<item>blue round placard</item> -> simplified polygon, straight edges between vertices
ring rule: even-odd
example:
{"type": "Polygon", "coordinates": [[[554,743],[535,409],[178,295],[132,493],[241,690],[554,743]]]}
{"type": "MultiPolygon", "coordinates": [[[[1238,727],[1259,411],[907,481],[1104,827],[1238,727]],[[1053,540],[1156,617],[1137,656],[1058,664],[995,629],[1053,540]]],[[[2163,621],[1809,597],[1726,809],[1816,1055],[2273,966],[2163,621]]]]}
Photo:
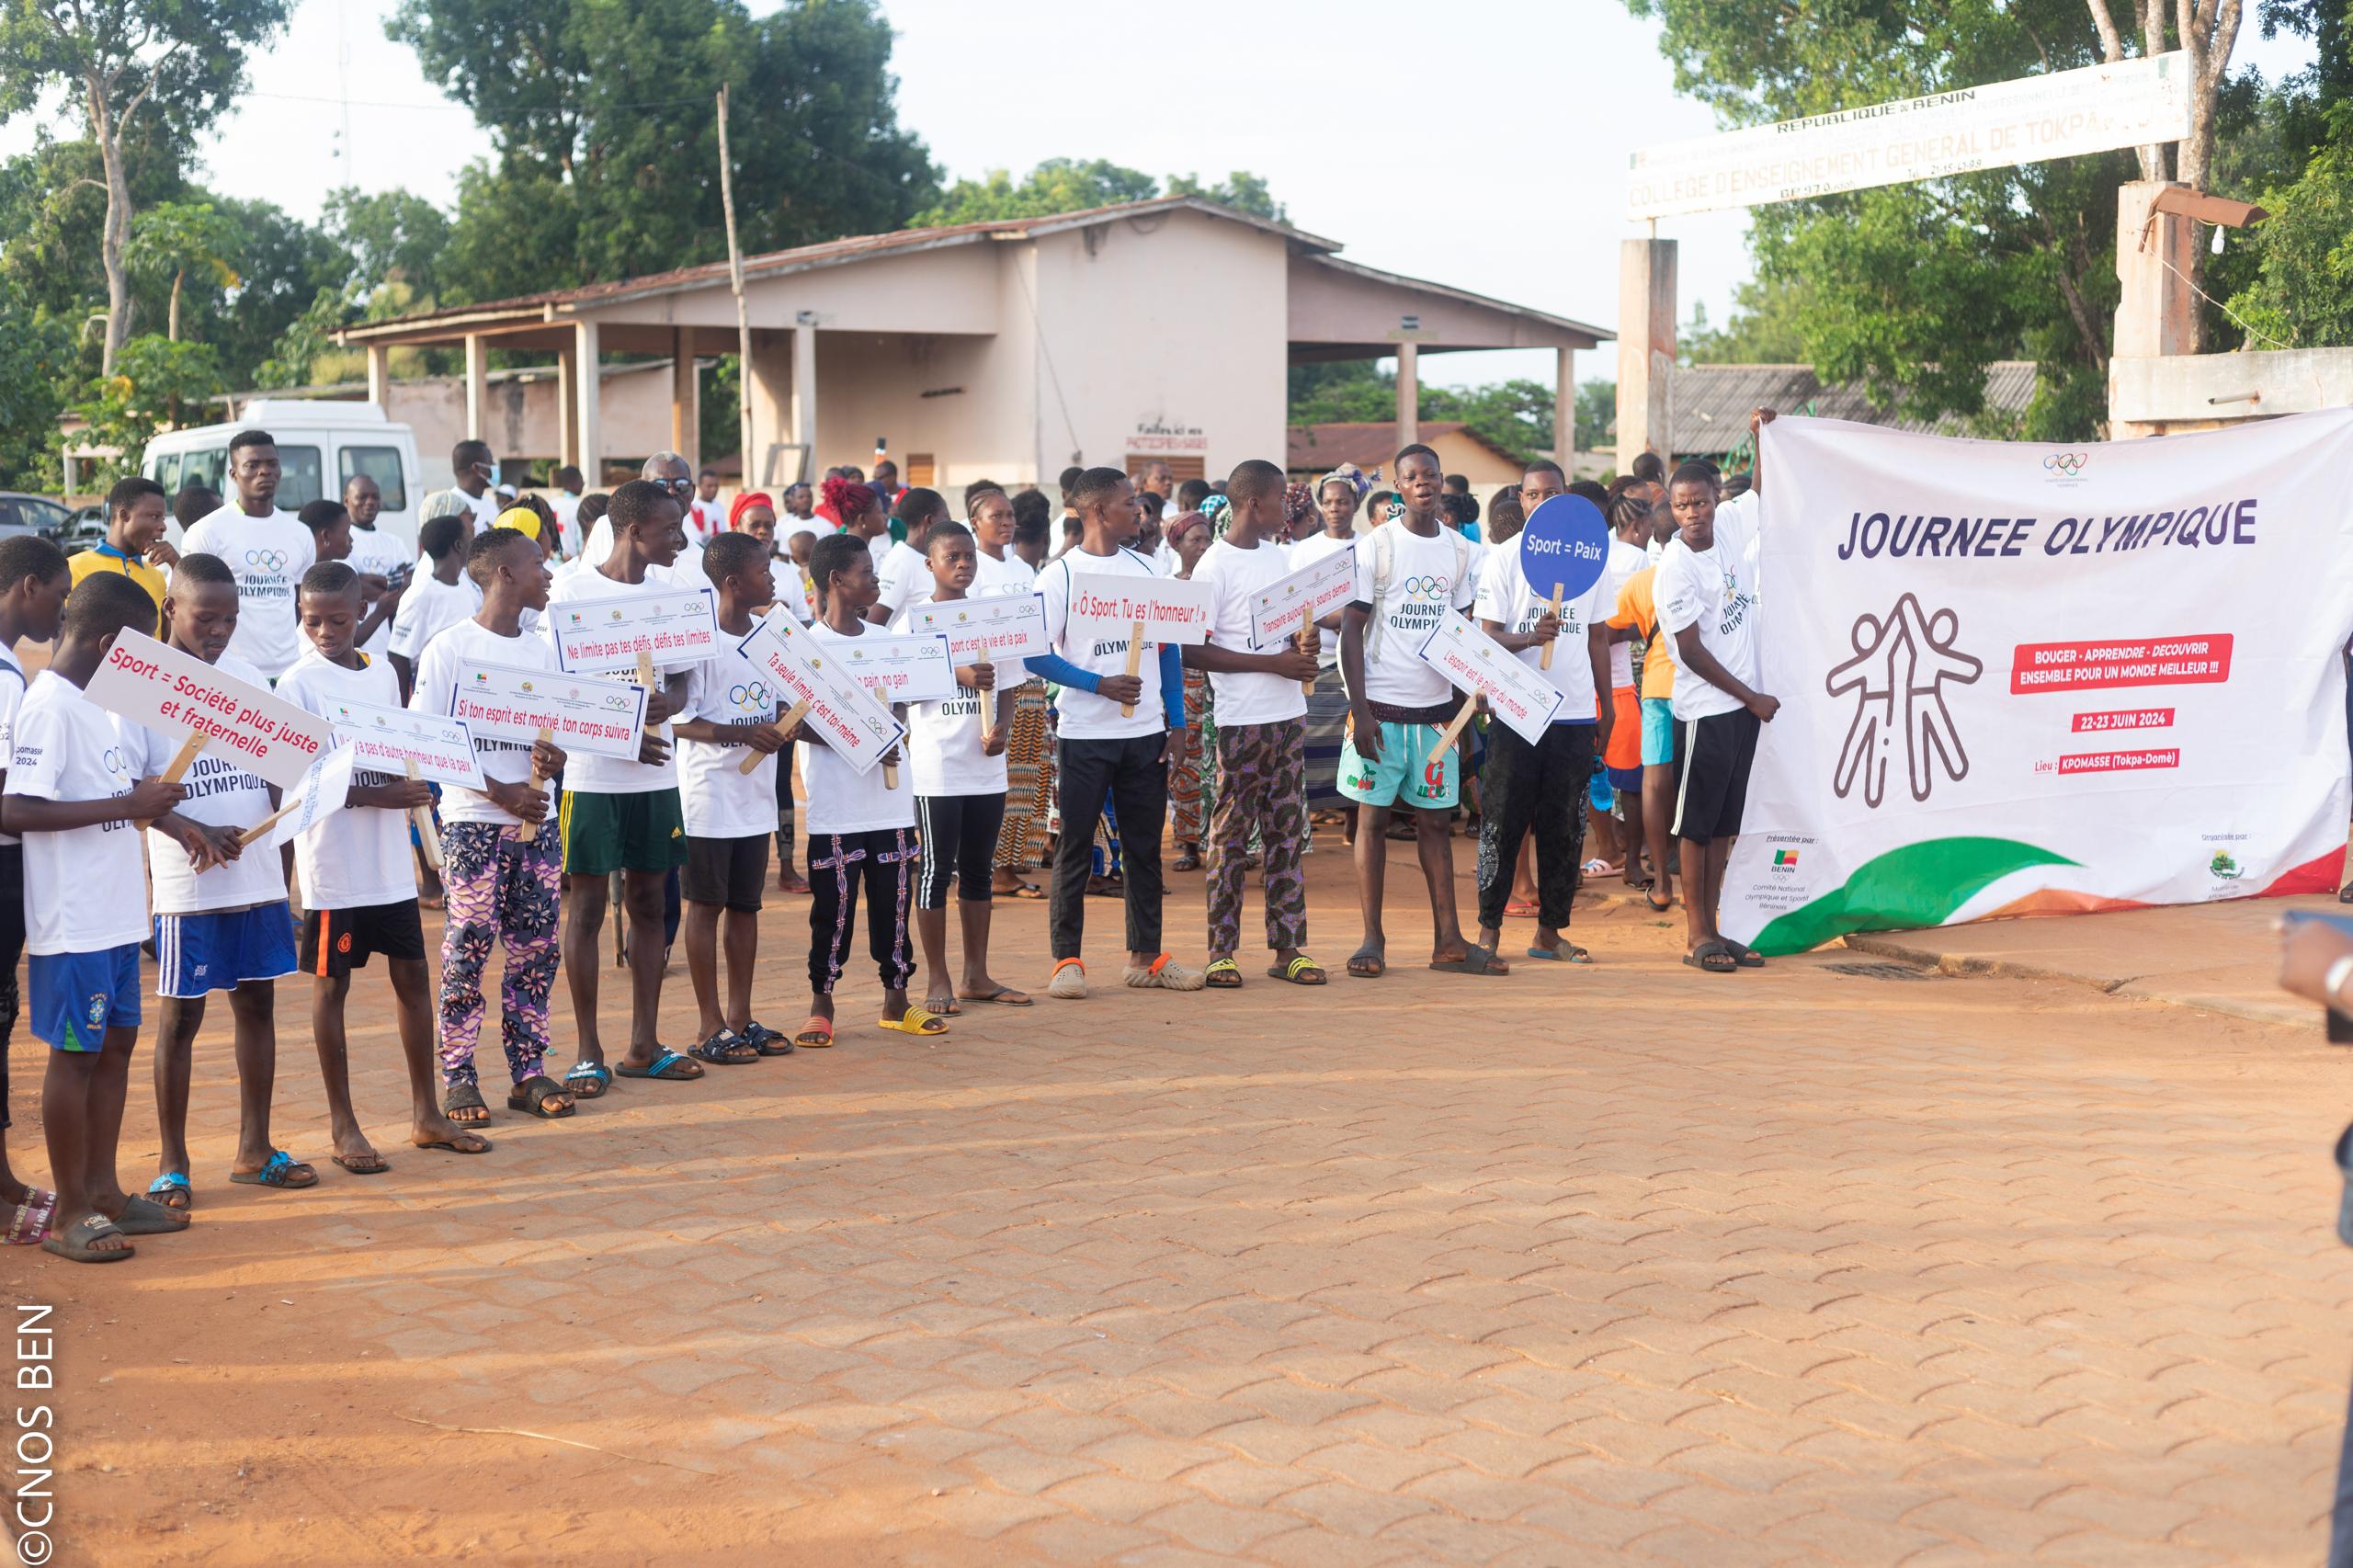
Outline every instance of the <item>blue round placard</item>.
{"type": "Polygon", "coordinates": [[[1600,509],[1582,495],[1560,494],[1546,500],[1529,517],[1518,537],[1523,574],[1536,597],[1550,599],[1557,585],[1563,600],[1577,599],[1601,578],[1608,559],[1608,528],[1600,509]]]}

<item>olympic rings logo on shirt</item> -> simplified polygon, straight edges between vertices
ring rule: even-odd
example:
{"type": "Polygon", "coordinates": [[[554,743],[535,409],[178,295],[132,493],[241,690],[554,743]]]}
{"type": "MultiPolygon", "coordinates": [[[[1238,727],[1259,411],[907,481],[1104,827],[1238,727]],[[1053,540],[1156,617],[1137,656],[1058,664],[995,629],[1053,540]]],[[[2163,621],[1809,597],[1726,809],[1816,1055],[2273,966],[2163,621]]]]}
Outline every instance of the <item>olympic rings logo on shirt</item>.
{"type": "Polygon", "coordinates": [[[1433,574],[1405,578],[1401,585],[1402,590],[1410,597],[1430,600],[1441,600],[1447,597],[1451,580],[1444,575],[1433,574]]]}
{"type": "Polygon", "coordinates": [[[764,682],[756,681],[746,684],[739,684],[729,690],[729,701],[740,710],[765,710],[774,705],[774,697],[764,682]]]}
{"type": "Polygon", "coordinates": [[[286,552],[275,550],[257,549],[245,551],[244,559],[249,566],[270,572],[280,572],[287,566],[289,558],[286,552]]]}

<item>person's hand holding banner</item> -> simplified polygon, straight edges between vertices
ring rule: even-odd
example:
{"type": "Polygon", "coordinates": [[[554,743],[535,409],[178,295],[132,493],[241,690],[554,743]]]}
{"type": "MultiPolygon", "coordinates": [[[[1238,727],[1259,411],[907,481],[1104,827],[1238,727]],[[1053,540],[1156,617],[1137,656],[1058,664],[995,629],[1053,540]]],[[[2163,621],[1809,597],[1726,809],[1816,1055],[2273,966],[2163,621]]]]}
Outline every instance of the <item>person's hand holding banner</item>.
{"type": "MultiPolygon", "coordinates": [[[[189,740],[173,764],[181,772],[204,747],[232,754],[236,766],[284,790],[290,790],[334,740],[331,723],[264,689],[235,678],[201,660],[131,629],[119,633],[84,692],[99,708],[166,736],[186,735],[189,740]]],[[[177,783],[177,775],[167,769],[165,780],[177,783]]]]}
{"type": "Polygon", "coordinates": [[[1562,691],[1458,612],[1450,608],[1416,648],[1417,654],[1470,697],[1429,756],[1434,763],[1451,746],[1481,698],[1485,698],[1494,714],[1531,744],[1540,742],[1564,699],[1562,691]]]}
{"type": "MultiPolygon", "coordinates": [[[[1549,615],[1556,631],[1563,601],[1577,599],[1598,581],[1608,564],[1609,539],[1608,526],[1598,507],[1583,496],[1563,494],[1546,500],[1528,518],[1518,538],[1522,573],[1532,592],[1549,597],[1549,615]]],[[[1550,669],[1557,642],[1549,637],[1544,642],[1539,668],[1550,669]]]]}
{"type": "MultiPolygon", "coordinates": [[[[1355,586],[1355,552],[1344,550],[1330,553],[1247,597],[1252,653],[1276,652],[1288,639],[1313,658],[1317,651],[1316,624],[1351,600],[1355,586]]],[[[1314,682],[1312,676],[1302,679],[1302,693],[1312,695],[1314,682]]]]}
{"type": "MultiPolygon", "coordinates": [[[[1131,682],[1140,678],[1145,642],[1199,645],[1207,642],[1213,611],[1213,591],[1210,584],[1174,579],[1072,572],[1067,619],[1070,626],[1089,627],[1099,640],[1118,629],[1129,633],[1125,677],[1131,682]]],[[[1133,700],[1122,700],[1122,716],[1133,715],[1133,700]]]]}
{"type": "Polygon", "coordinates": [[[800,713],[798,723],[862,777],[894,751],[905,731],[888,704],[877,701],[834,657],[834,647],[784,618],[772,618],[755,628],[740,645],[740,652],[793,703],[786,717],[788,728],[800,713]]]}
{"type": "Polygon", "coordinates": [[[369,771],[410,776],[482,792],[484,779],[469,729],[463,721],[411,710],[330,699],[324,714],[340,738],[356,749],[359,765],[369,771]]]}
{"type": "Polygon", "coordinates": [[[283,804],[271,815],[239,835],[239,845],[248,847],[267,838],[268,849],[278,849],[293,844],[301,835],[331,814],[343,809],[348,801],[358,754],[350,745],[337,745],[321,755],[287,795],[283,804]]]}
{"type": "Polygon", "coordinates": [[[642,592],[576,601],[551,607],[547,612],[560,664],[566,673],[579,675],[639,670],[647,666],[684,667],[710,657],[722,646],[711,588],[650,585],[642,592]]]}

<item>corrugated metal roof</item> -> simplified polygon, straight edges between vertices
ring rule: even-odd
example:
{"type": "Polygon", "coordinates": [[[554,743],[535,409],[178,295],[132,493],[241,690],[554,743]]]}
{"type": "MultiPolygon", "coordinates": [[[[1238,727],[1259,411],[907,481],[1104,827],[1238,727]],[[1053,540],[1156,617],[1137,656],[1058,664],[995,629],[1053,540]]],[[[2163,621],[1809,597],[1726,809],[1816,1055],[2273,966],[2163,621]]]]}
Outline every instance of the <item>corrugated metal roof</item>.
{"type": "MultiPolygon", "coordinates": [[[[1397,424],[1391,422],[1339,422],[1290,426],[1288,433],[1286,470],[1290,472],[1327,472],[1342,462],[1350,462],[1368,472],[1389,466],[1400,446],[1397,424]]],[[[1520,460],[1518,456],[1494,444],[1461,422],[1422,421],[1417,424],[1417,438],[1425,443],[1460,432],[1509,463],[1520,460]]]]}
{"type": "MultiPolygon", "coordinates": [[[[1918,433],[1961,435],[1970,433],[1967,421],[1952,415],[1929,423],[1898,416],[1876,409],[1863,385],[1827,386],[1804,364],[1721,364],[1677,368],[1670,380],[1669,413],[1673,449],[1677,455],[1717,455],[1733,449],[1746,439],[1748,415],[1755,407],[1767,406],[1784,413],[1806,413],[1918,433]]],[[[2015,415],[2024,410],[2034,393],[2037,366],[2031,361],[1998,361],[1987,368],[1986,392],[1987,408],[2015,415]]]]}

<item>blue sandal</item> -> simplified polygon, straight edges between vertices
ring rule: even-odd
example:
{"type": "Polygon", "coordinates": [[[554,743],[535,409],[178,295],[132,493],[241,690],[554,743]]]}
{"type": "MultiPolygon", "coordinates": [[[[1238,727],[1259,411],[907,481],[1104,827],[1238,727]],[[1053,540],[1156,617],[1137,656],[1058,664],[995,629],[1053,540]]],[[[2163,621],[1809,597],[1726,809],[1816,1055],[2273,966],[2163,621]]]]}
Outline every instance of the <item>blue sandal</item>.
{"type": "Polygon", "coordinates": [[[611,1069],[602,1062],[594,1062],[584,1059],[575,1062],[564,1075],[563,1084],[575,1101],[601,1097],[610,1089],[613,1076],[611,1069]]]}
{"type": "Polygon", "coordinates": [[[287,1151],[275,1150],[259,1171],[246,1173],[232,1172],[230,1178],[233,1183],[262,1186],[286,1190],[304,1189],[317,1185],[318,1177],[314,1169],[309,1165],[294,1161],[287,1151]]]}
{"type": "Polygon", "coordinates": [[[169,1172],[157,1176],[145,1192],[148,1197],[155,1199],[166,1209],[183,1212],[192,1210],[192,1187],[188,1175],[178,1172],[169,1172]]]}
{"type": "Polygon", "coordinates": [[[625,1061],[615,1070],[622,1077],[672,1081],[689,1081],[701,1078],[705,1072],[700,1065],[676,1051],[663,1047],[651,1063],[645,1066],[633,1066],[625,1061]]]}

